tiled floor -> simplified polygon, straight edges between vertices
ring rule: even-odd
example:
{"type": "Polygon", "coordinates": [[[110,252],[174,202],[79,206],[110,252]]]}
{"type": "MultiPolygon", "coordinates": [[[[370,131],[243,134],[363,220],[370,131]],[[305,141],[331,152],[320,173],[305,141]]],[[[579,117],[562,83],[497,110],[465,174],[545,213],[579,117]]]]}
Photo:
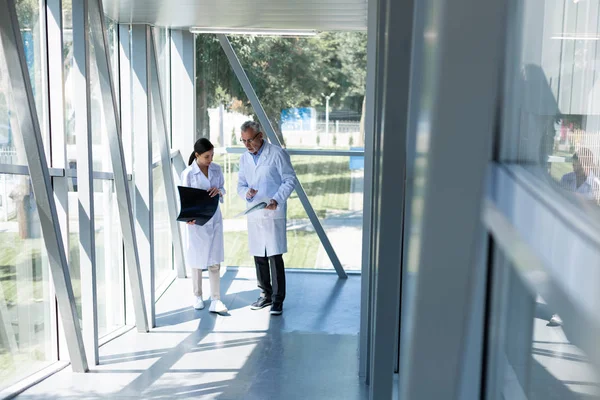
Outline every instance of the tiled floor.
{"type": "Polygon", "coordinates": [[[205,310],[196,311],[191,308],[191,281],[177,280],[157,304],[157,328],[146,335],[131,331],[100,348],[101,363],[86,374],[74,374],[67,368],[20,395],[19,399],[113,398],[152,399],[171,398],[268,400],[273,399],[313,399],[342,400],[367,399],[367,390],[358,377],[358,346],[360,295],[360,276],[350,276],[348,280],[339,280],[335,274],[324,274],[289,272],[287,296],[282,317],[271,317],[267,309],[252,311],[248,305],[259,296],[252,269],[228,269],[223,276],[222,285],[223,300],[230,309],[229,315],[217,316],[208,312],[209,301],[205,310]]]}

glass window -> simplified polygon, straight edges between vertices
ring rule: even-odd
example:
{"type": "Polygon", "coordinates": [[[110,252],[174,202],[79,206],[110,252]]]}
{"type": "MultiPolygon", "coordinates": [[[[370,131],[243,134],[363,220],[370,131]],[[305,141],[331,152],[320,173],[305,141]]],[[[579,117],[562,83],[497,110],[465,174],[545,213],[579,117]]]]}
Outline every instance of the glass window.
{"type": "Polygon", "coordinates": [[[509,262],[500,254],[496,260],[496,265],[503,275],[501,283],[495,279],[495,285],[498,292],[492,314],[492,350],[494,365],[488,369],[490,381],[487,386],[493,388],[488,397],[492,399],[555,399],[568,400],[597,398],[600,394],[600,383],[598,371],[580,345],[584,341],[594,343],[590,330],[579,324],[575,326],[563,323],[553,306],[528,286],[509,262]]]}
{"type": "MultiPolygon", "coordinates": [[[[93,40],[90,41],[90,71],[91,91],[90,106],[92,110],[91,117],[92,121],[92,145],[93,167],[93,171],[112,172],[112,167],[108,139],[108,130],[116,128],[107,125],[107,115],[114,112],[111,108],[105,109],[103,101],[103,91],[111,91],[110,87],[101,87],[98,66],[96,62],[96,51],[102,51],[102,49],[96,49],[93,44],[93,40]]],[[[118,32],[117,25],[108,19],[107,24],[110,63],[112,71],[113,83],[115,90],[115,95],[118,96],[118,73],[118,56],[119,51],[118,42],[118,32]]],[[[91,32],[90,38],[96,33],[91,32]]],[[[119,104],[118,97],[116,103],[119,104]]]]}
{"type": "MultiPolygon", "coordinates": [[[[366,68],[366,35],[362,33],[324,33],[315,38],[298,38],[231,36],[230,40],[283,144],[289,148],[362,149],[364,140],[361,124],[362,119],[366,68]],[[306,77],[307,67],[310,71],[319,70],[319,74],[306,77]],[[284,55],[276,60],[271,57],[276,52],[284,55]]],[[[217,40],[214,35],[196,35],[197,136],[208,137],[217,148],[215,160],[223,168],[228,194],[223,205],[225,242],[227,247],[225,253],[226,265],[253,266],[253,260],[248,251],[246,222],[245,218],[232,218],[246,207],[236,193],[237,177],[240,154],[226,154],[224,147],[240,147],[240,127],[243,122],[256,119],[254,111],[217,40]]],[[[343,266],[348,269],[360,269],[362,241],[362,201],[364,170],[364,157],[318,156],[291,156],[296,172],[343,266]]],[[[295,191],[288,200],[288,252],[285,257],[286,265],[293,268],[308,268],[329,269],[333,267],[295,191]]]]}
{"type": "MultiPolygon", "coordinates": [[[[173,250],[166,193],[165,181],[161,165],[159,164],[153,170],[153,207],[155,282],[156,291],[163,290],[162,285],[172,276],[173,266],[173,250]]],[[[170,34],[168,29],[162,28],[155,28],[153,33],[156,40],[156,54],[159,82],[162,93],[162,110],[154,110],[154,112],[162,112],[165,119],[167,132],[163,132],[166,126],[157,124],[157,119],[153,118],[152,131],[152,159],[156,162],[161,162],[161,157],[159,143],[159,135],[165,135],[170,144],[170,34]]],[[[151,72],[152,80],[155,72],[151,72]]]]}
{"type": "Polygon", "coordinates": [[[0,209],[0,390],[44,368],[54,361],[54,344],[52,338],[52,310],[54,299],[50,291],[50,279],[47,257],[37,210],[29,177],[20,175],[0,174],[0,191],[7,200],[0,209]]]}
{"type": "Polygon", "coordinates": [[[30,76],[39,121],[45,145],[48,146],[48,125],[45,99],[47,91],[46,64],[46,49],[45,31],[41,30],[46,27],[44,21],[45,15],[45,2],[37,0],[25,0],[16,2],[17,17],[19,21],[24,47],[26,61],[30,76]]]}
{"type": "Polygon", "coordinates": [[[81,322],[82,316],[81,281],[80,265],[79,227],[79,202],[77,188],[77,178],[69,178],[68,182],[69,190],[68,194],[69,242],[69,268],[74,294],[77,311],[81,322]]]}
{"type": "Polygon", "coordinates": [[[163,106],[167,128],[167,136],[170,140],[171,135],[170,132],[171,127],[169,122],[171,113],[170,97],[171,93],[170,59],[171,55],[170,50],[170,30],[165,28],[155,28],[154,32],[157,39],[156,42],[157,51],[156,58],[157,56],[158,73],[162,92],[163,106]]]}
{"type": "MultiPolygon", "coordinates": [[[[46,42],[41,28],[44,14],[39,11],[44,9],[39,1],[29,0],[16,2],[16,9],[24,47],[26,63],[28,68],[40,126],[44,143],[48,144],[47,114],[44,101],[47,90],[45,74],[46,70],[45,46],[46,42]]],[[[21,134],[15,125],[16,121],[11,119],[14,115],[14,105],[9,91],[10,84],[5,62],[0,63],[0,101],[0,164],[10,164],[27,165],[23,147],[21,134]]],[[[3,51],[0,47],[0,57],[3,51]]]]}
{"type": "Polygon", "coordinates": [[[74,66],[73,31],[73,13],[71,1],[64,1],[62,5],[63,29],[63,55],[64,77],[64,93],[65,99],[64,103],[65,109],[65,130],[67,150],[67,156],[70,167],[75,167],[76,163],[76,147],[75,114],[73,102],[74,102],[73,71],[74,66]]]}
{"type": "MultiPolygon", "coordinates": [[[[251,36],[230,36],[230,40],[275,130],[283,144],[290,149],[299,147],[337,149],[364,148],[364,131],[363,127],[366,72],[366,32],[324,32],[315,37],[303,38],[251,36]],[[273,53],[282,55],[273,58],[273,53]]],[[[226,94],[232,102],[239,98],[238,88],[234,86],[232,91],[226,94]]],[[[228,104],[221,102],[228,109],[228,104]]]]}
{"type": "Polygon", "coordinates": [[[505,108],[501,161],[521,164],[555,187],[560,192],[585,204],[598,204],[600,197],[600,172],[598,168],[600,153],[600,82],[598,78],[600,51],[598,46],[600,9],[597,1],[550,0],[542,2],[533,1],[517,2],[517,26],[510,29],[516,32],[513,43],[508,47],[508,95],[505,108]]]}
{"type": "Polygon", "coordinates": [[[94,179],[94,199],[95,211],[94,215],[95,229],[97,282],[98,314],[98,328],[100,337],[110,333],[125,324],[125,292],[123,248],[116,196],[113,180],[104,180],[94,179]]]}
{"type": "MultiPolygon", "coordinates": [[[[315,211],[321,222],[344,268],[351,270],[360,270],[362,251],[362,211],[364,176],[364,157],[332,156],[291,156],[292,162],[315,211]]],[[[215,154],[214,162],[220,165],[224,174],[227,194],[221,208],[224,216],[225,254],[225,265],[253,266],[254,262],[248,250],[247,222],[245,217],[233,218],[245,209],[245,203],[237,194],[237,184],[240,154],[215,154]]],[[[288,252],[285,256],[286,266],[292,268],[329,269],[333,267],[296,193],[294,191],[288,201],[287,226],[288,252]]]]}
{"type": "Polygon", "coordinates": [[[157,290],[162,289],[162,285],[168,278],[172,276],[173,266],[173,253],[172,239],[169,220],[169,214],[166,195],[165,184],[163,177],[162,167],[159,165],[153,169],[153,204],[154,244],[155,282],[155,286],[157,290]]]}

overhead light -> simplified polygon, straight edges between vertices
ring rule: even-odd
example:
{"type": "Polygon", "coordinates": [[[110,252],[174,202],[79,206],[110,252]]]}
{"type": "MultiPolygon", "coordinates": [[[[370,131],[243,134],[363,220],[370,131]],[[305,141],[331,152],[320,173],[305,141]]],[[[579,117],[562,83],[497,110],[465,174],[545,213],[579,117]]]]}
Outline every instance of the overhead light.
{"type": "Polygon", "coordinates": [[[591,41],[595,41],[600,40],[600,36],[574,36],[567,35],[563,36],[552,36],[551,39],[556,40],[576,40],[591,41]]]}
{"type": "Polygon", "coordinates": [[[189,32],[196,34],[227,34],[250,35],[277,36],[317,36],[317,31],[313,30],[298,30],[276,29],[258,29],[246,28],[221,28],[199,27],[190,27],[189,32]]]}

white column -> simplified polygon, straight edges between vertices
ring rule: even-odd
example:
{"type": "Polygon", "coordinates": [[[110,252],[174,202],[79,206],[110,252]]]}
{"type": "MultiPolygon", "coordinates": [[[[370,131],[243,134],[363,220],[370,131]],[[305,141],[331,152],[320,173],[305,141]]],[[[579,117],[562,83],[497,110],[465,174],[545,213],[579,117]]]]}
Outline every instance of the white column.
{"type": "Polygon", "coordinates": [[[150,106],[148,94],[149,87],[148,48],[149,44],[147,26],[143,25],[132,25],[132,32],[131,47],[132,53],[131,59],[132,71],[132,91],[133,117],[132,122],[134,154],[135,219],[136,235],[138,239],[139,259],[141,269],[148,320],[150,327],[155,327],[155,291],[153,245],[154,236],[153,229],[152,139],[150,106]]]}
{"type": "Polygon", "coordinates": [[[171,114],[172,124],[172,150],[180,150],[183,157],[186,161],[193,148],[193,145],[196,139],[195,134],[195,88],[194,84],[195,78],[194,71],[195,49],[195,42],[194,35],[187,31],[171,30],[171,65],[172,79],[171,83],[172,101],[172,110],[171,114]]]}
{"type": "Polygon", "coordinates": [[[98,365],[98,326],[96,262],[93,183],[92,129],[91,124],[91,93],[89,55],[89,33],[87,0],[73,0],[73,37],[74,59],[73,78],[74,90],[73,94],[76,119],[77,177],[79,232],[80,272],[81,286],[83,331],[87,357],[91,365],[98,365]]]}

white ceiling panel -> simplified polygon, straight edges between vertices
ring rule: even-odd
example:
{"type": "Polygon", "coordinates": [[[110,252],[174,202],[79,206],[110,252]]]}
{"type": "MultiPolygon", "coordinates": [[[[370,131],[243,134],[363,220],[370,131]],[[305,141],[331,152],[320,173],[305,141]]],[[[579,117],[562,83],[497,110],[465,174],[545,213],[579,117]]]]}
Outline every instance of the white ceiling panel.
{"type": "Polygon", "coordinates": [[[232,0],[104,0],[105,13],[111,18],[122,23],[141,23],[174,28],[185,28],[194,27],[298,29],[310,29],[324,31],[345,31],[366,30],[367,22],[367,0],[232,0]]]}

